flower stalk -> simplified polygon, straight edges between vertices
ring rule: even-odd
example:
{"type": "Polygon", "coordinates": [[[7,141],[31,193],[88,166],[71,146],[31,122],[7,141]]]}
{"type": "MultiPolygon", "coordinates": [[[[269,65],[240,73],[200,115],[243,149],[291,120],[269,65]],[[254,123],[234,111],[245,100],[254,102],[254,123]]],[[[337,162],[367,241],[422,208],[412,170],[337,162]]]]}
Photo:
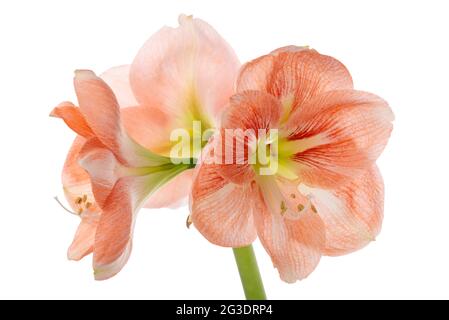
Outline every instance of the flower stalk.
{"type": "Polygon", "coordinates": [[[233,248],[235,258],[239,272],[245,296],[247,300],[266,300],[266,296],[263,284],[254,252],[252,245],[244,246],[246,247],[237,248],[233,248]]]}

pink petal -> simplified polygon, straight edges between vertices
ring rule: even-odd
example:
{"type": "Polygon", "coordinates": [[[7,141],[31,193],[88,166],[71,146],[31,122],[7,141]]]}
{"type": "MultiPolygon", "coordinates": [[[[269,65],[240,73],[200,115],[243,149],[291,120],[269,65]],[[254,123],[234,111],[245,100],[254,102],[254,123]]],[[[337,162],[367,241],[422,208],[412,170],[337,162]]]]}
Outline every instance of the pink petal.
{"type": "Polygon", "coordinates": [[[242,67],[237,83],[237,91],[240,92],[247,90],[259,90],[267,92],[279,98],[284,108],[284,115],[285,117],[309,99],[324,92],[332,90],[349,89],[353,89],[352,79],[348,71],[344,65],[337,60],[331,57],[319,54],[318,51],[296,47],[294,51],[291,47],[279,49],[272,54],[261,57],[248,63],[242,67]]]}
{"type": "Polygon", "coordinates": [[[133,90],[140,104],[159,108],[168,114],[175,124],[178,120],[183,121],[187,111],[195,118],[199,116],[207,122],[213,122],[227,102],[233,91],[233,86],[240,64],[233,50],[217,32],[204,21],[181,15],[179,19],[180,26],[176,28],[164,27],[147,41],[139,52],[131,67],[130,77],[133,90]]]}
{"type": "Polygon", "coordinates": [[[130,69],[130,65],[122,65],[109,69],[99,76],[101,77],[112,90],[114,93],[121,108],[126,107],[134,106],[138,105],[131,88],[129,77],[130,69]]]}
{"type": "Polygon", "coordinates": [[[86,70],[78,70],[76,74],[74,81],[76,93],[78,98],[81,111],[86,121],[96,136],[106,148],[113,152],[115,156],[122,164],[137,167],[141,167],[155,165],[167,162],[167,159],[163,159],[154,155],[130,139],[123,129],[118,103],[112,91],[104,81],[95,75],[92,71],[86,70]]]}
{"type": "Polygon", "coordinates": [[[50,116],[59,118],[63,119],[66,124],[74,131],[81,136],[88,138],[93,136],[94,134],[89,126],[85,120],[83,115],[81,114],[80,109],[69,102],[63,102],[52,110],[50,116]]]}
{"type": "Polygon", "coordinates": [[[312,200],[315,205],[318,212],[325,225],[326,231],[326,245],[323,250],[323,254],[333,256],[347,254],[363,247],[375,239],[381,229],[383,214],[384,191],[382,178],[376,166],[374,166],[358,178],[343,186],[335,190],[310,189],[312,196],[312,200]]]}
{"type": "Polygon", "coordinates": [[[270,256],[274,265],[278,270],[282,280],[291,283],[305,278],[315,269],[321,258],[321,251],[324,246],[325,240],[324,225],[319,216],[311,210],[303,210],[296,219],[291,219],[281,214],[278,200],[278,197],[273,197],[268,194],[276,191],[277,186],[273,184],[268,189],[263,187],[260,193],[256,190],[255,211],[254,217],[259,238],[262,244],[270,256]]]}
{"type": "Polygon", "coordinates": [[[332,187],[355,177],[373,164],[385,147],[392,130],[392,121],[394,117],[391,110],[386,102],[373,94],[352,90],[326,92],[305,104],[291,116],[283,130],[289,133],[289,139],[300,142],[310,138],[315,138],[319,143],[297,153],[292,157],[297,164],[298,174],[303,182],[313,186],[332,187]]]}
{"type": "Polygon", "coordinates": [[[240,183],[247,182],[253,179],[253,172],[248,161],[248,156],[251,150],[250,144],[256,143],[261,129],[268,136],[268,130],[272,128],[277,128],[280,116],[281,106],[276,98],[268,94],[257,91],[249,91],[232,96],[230,102],[230,106],[224,113],[222,117],[221,130],[221,141],[218,142],[217,155],[222,164],[219,169],[222,176],[235,183],[240,183]],[[230,130],[231,134],[237,128],[242,135],[232,135],[227,134],[226,130],[230,130]],[[228,163],[226,157],[232,151],[232,163],[228,163]],[[232,150],[228,150],[227,146],[232,146],[232,150]],[[245,132],[252,133],[246,137],[245,132]],[[244,148],[238,148],[239,145],[244,148]]]}
{"type": "Polygon", "coordinates": [[[145,208],[166,208],[164,207],[174,208],[178,207],[184,204],[185,200],[187,200],[189,194],[191,190],[193,170],[186,170],[177,176],[152,194],[148,200],[145,204],[145,208]]]}
{"type": "Polygon", "coordinates": [[[228,182],[218,174],[216,165],[202,164],[198,171],[192,187],[191,206],[191,217],[194,225],[206,239],[215,244],[227,247],[239,247],[247,245],[253,242],[256,237],[256,232],[254,226],[251,204],[251,191],[249,185],[237,185],[228,182]]]}
{"type": "Polygon", "coordinates": [[[103,207],[103,212],[100,219],[95,237],[93,263],[95,278],[97,280],[102,280],[107,279],[118,273],[127,261],[130,253],[131,243],[131,236],[133,225],[133,210],[134,212],[132,197],[130,191],[130,179],[122,179],[114,187],[106,201],[103,207]]]}
{"type": "Polygon", "coordinates": [[[168,156],[170,152],[173,142],[170,141],[171,126],[170,126],[171,122],[167,115],[158,108],[150,107],[140,107],[129,107],[121,109],[121,115],[126,131],[132,139],[142,146],[156,153],[168,156]]]}
{"type": "Polygon", "coordinates": [[[73,241],[71,245],[68,250],[68,259],[77,261],[82,259],[85,256],[93,252],[93,247],[98,223],[100,215],[94,212],[89,212],[83,217],[74,237],[73,241]]]}
{"type": "Polygon", "coordinates": [[[103,207],[113,188],[116,182],[120,177],[120,165],[112,152],[106,148],[97,138],[91,138],[90,140],[86,141],[79,153],[79,163],[84,170],[89,174],[93,192],[96,202],[101,207],[103,207]]]}

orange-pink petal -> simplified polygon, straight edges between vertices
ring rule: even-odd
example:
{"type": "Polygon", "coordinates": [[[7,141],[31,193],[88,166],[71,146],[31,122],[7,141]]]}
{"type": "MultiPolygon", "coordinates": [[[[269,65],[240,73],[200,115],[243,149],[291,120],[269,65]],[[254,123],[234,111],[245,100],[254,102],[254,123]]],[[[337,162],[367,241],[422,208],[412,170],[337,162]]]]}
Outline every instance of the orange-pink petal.
{"type": "Polygon", "coordinates": [[[303,141],[313,137],[317,143],[309,146],[306,150],[301,150],[292,156],[297,165],[297,172],[303,182],[312,186],[333,187],[356,177],[366,169],[370,168],[383,150],[391,133],[394,116],[387,103],[379,97],[369,93],[352,90],[329,91],[316,97],[305,104],[291,116],[286,125],[282,130],[288,135],[290,140],[303,141]]]}
{"type": "Polygon", "coordinates": [[[248,161],[249,155],[255,152],[255,146],[261,132],[268,138],[270,128],[276,129],[280,118],[281,106],[278,100],[274,97],[266,93],[258,91],[247,91],[232,96],[230,100],[230,105],[225,111],[222,117],[221,125],[220,138],[217,142],[218,146],[216,154],[221,164],[219,169],[222,176],[236,183],[241,183],[250,181],[253,177],[253,172],[248,161]]]}
{"type": "Polygon", "coordinates": [[[240,72],[237,82],[237,91],[240,92],[247,90],[258,90],[267,92],[279,98],[283,106],[285,118],[291,112],[300,107],[304,102],[313,97],[327,91],[353,88],[352,78],[344,65],[334,58],[320,54],[314,50],[297,47],[293,51],[291,47],[279,49],[272,54],[266,55],[252,61],[243,66],[240,72]]]}
{"type": "Polygon", "coordinates": [[[63,102],[53,109],[50,116],[59,118],[63,119],[66,124],[75,132],[79,135],[88,138],[93,136],[94,134],[81,113],[79,108],[69,102],[63,102]]]}
{"type": "Polygon", "coordinates": [[[252,243],[256,237],[256,231],[254,225],[251,203],[252,194],[249,185],[238,185],[228,182],[218,174],[216,165],[202,164],[198,171],[192,187],[191,206],[191,217],[194,225],[205,238],[211,242],[218,245],[228,247],[241,247],[252,243]]]}
{"type": "Polygon", "coordinates": [[[336,256],[346,254],[362,248],[375,239],[381,229],[383,217],[383,213],[384,191],[382,178],[376,166],[374,166],[363,174],[349,183],[335,190],[310,189],[312,200],[316,208],[319,215],[323,221],[326,229],[326,244],[323,250],[323,254],[332,256],[336,256]]]}
{"type": "Polygon", "coordinates": [[[305,278],[315,269],[321,258],[321,251],[325,243],[325,233],[324,225],[319,216],[311,210],[305,210],[295,219],[291,219],[282,215],[278,210],[268,209],[278,207],[270,203],[265,194],[260,193],[256,189],[256,195],[254,203],[255,211],[254,217],[259,238],[262,244],[270,256],[275,267],[278,269],[281,279],[286,282],[291,283],[305,278]]]}
{"type": "Polygon", "coordinates": [[[107,279],[118,273],[127,261],[129,256],[130,251],[133,222],[134,202],[130,193],[131,183],[130,179],[121,179],[114,187],[109,196],[102,207],[103,211],[98,226],[95,238],[94,248],[93,265],[95,272],[95,279],[100,280],[107,279]]]}

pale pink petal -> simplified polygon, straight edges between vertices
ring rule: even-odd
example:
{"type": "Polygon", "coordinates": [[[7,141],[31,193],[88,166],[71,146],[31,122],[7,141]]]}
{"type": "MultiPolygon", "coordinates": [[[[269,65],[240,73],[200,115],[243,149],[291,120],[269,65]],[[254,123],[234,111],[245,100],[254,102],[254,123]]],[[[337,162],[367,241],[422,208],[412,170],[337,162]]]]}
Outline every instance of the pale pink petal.
{"type": "Polygon", "coordinates": [[[386,102],[373,94],[352,90],[327,92],[311,100],[291,116],[286,125],[282,130],[288,133],[289,139],[297,143],[311,138],[317,143],[308,145],[304,150],[300,150],[291,157],[297,165],[296,171],[303,182],[312,186],[332,187],[354,178],[372,165],[384,149],[392,130],[393,113],[386,102]]]}
{"type": "Polygon", "coordinates": [[[191,217],[194,225],[206,239],[215,244],[227,247],[239,247],[251,244],[256,239],[251,202],[252,193],[249,185],[238,185],[228,182],[217,173],[217,165],[202,164],[197,171],[197,175],[192,187],[191,206],[191,217]]]}
{"type": "Polygon", "coordinates": [[[254,217],[259,238],[262,244],[270,256],[274,265],[278,270],[282,280],[291,283],[305,278],[315,269],[321,258],[321,251],[325,242],[325,233],[324,225],[319,216],[312,210],[302,210],[296,218],[292,219],[281,213],[283,210],[281,206],[280,199],[282,199],[281,193],[275,184],[265,186],[259,183],[259,188],[262,188],[262,192],[255,190],[256,197],[254,202],[255,210],[254,217]]]}
{"type": "Polygon", "coordinates": [[[104,80],[114,93],[121,108],[126,107],[134,106],[138,105],[131,88],[129,77],[130,69],[130,65],[122,65],[109,69],[99,76],[104,80]]]}
{"type": "Polygon", "coordinates": [[[240,92],[247,90],[260,90],[271,94],[279,98],[282,104],[284,111],[284,120],[288,114],[298,108],[306,101],[321,93],[333,90],[348,89],[353,89],[352,79],[346,67],[340,61],[328,56],[319,54],[317,51],[303,48],[292,50],[292,47],[287,47],[290,49],[282,48],[272,54],[261,57],[248,63],[241,69],[237,83],[237,91],[240,92]]]}
{"type": "Polygon", "coordinates": [[[95,236],[100,215],[96,212],[86,212],[83,217],[74,237],[73,241],[71,245],[68,250],[68,259],[77,261],[81,259],[88,254],[92,253],[94,244],[95,236]]]}
{"type": "Polygon", "coordinates": [[[63,119],[66,124],[74,131],[81,136],[88,138],[93,136],[94,134],[89,126],[85,120],[83,115],[81,114],[80,109],[69,102],[63,102],[53,109],[50,116],[59,118],[63,119]]]}
{"type": "Polygon", "coordinates": [[[384,191],[382,178],[376,166],[374,166],[356,179],[345,185],[335,190],[309,189],[305,186],[299,187],[303,191],[309,192],[312,196],[312,200],[319,214],[325,225],[326,231],[326,245],[323,250],[323,254],[333,256],[342,255],[352,252],[361,248],[373,241],[381,229],[383,214],[384,191]]]}
{"type": "Polygon", "coordinates": [[[176,208],[185,203],[191,190],[193,170],[186,170],[174,178],[152,194],[148,200],[145,204],[145,208],[165,208],[163,207],[176,208]]]}
{"type": "Polygon", "coordinates": [[[210,25],[199,19],[181,15],[179,19],[180,26],[176,28],[164,27],[147,41],[139,52],[131,67],[130,77],[132,87],[138,101],[143,105],[160,108],[167,113],[175,126],[188,120],[187,114],[212,125],[215,117],[219,115],[233,91],[233,87],[240,65],[238,60],[233,50],[210,25]]]}

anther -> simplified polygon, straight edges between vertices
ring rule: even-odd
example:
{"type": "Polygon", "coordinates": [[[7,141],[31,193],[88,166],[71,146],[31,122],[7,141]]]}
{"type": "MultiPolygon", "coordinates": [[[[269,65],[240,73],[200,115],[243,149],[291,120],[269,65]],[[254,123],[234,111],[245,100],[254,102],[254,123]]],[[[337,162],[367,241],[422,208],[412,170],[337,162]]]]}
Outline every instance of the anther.
{"type": "Polygon", "coordinates": [[[192,220],[190,215],[188,215],[186,221],[186,226],[189,230],[191,223],[192,225],[192,220]]]}
{"type": "Polygon", "coordinates": [[[80,204],[82,203],[83,199],[81,197],[77,197],[75,201],[75,203],[79,205],[80,204]]]}
{"type": "Polygon", "coordinates": [[[289,196],[294,199],[296,198],[296,195],[293,193],[289,196]]]}
{"type": "Polygon", "coordinates": [[[317,213],[317,211],[316,207],[312,204],[311,206],[311,210],[315,213],[317,213]]]}
{"type": "Polygon", "coordinates": [[[300,204],[297,205],[298,212],[300,212],[304,209],[304,205],[300,203],[300,204]]]}
{"type": "Polygon", "coordinates": [[[83,195],[82,201],[84,204],[87,200],[87,195],[83,195]]]}
{"type": "Polygon", "coordinates": [[[90,206],[91,208],[92,203],[91,202],[87,202],[85,205],[85,208],[88,209],[89,209],[90,206]]]}

